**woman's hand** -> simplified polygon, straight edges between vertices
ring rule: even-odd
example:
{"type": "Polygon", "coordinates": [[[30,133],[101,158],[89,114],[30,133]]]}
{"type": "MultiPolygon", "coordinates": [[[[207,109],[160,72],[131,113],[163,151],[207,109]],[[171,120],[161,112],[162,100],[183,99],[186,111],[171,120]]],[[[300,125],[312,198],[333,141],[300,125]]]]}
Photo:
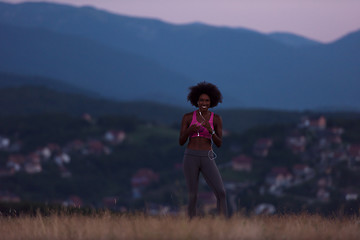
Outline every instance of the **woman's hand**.
{"type": "Polygon", "coordinates": [[[193,113],[188,113],[183,116],[183,117],[181,125],[179,140],[179,143],[181,146],[185,144],[190,136],[199,132],[200,124],[198,125],[191,125],[191,124],[193,113]]]}
{"type": "Polygon", "coordinates": [[[207,129],[210,134],[212,134],[213,130],[211,127],[210,123],[207,121],[205,121],[200,124],[207,129]]]}
{"type": "Polygon", "coordinates": [[[201,125],[193,124],[195,125],[188,126],[190,127],[186,130],[188,131],[188,135],[193,135],[191,134],[199,132],[199,129],[201,125]]]}

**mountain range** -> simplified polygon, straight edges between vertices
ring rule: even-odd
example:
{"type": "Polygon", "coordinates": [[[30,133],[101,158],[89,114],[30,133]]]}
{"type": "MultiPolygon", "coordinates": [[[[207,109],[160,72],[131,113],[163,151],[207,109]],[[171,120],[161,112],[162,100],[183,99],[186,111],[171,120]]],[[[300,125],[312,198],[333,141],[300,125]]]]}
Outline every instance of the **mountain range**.
{"type": "MultiPolygon", "coordinates": [[[[96,119],[103,116],[119,116],[148,123],[170,126],[178,130],[183,114],[195,110],[188,107],[187,108],[147,101],[142,101],[120,102],[102,98],[93,94],[92,92],[87,92],[65,84],[53,79],[47,79],[43,77],[27,77],[0,73],[0,118],[10,118],[15,121],[20,116],[30,116],[37,115],[44,116],[48,115],[56,118],[60,115],[68,115],[78,118],[86,113],[96,119]]],[[[254,127],[261,126],[288,124],[295,124],[304,116],[317,117],[321,114],[331,121],[335,119],[360,119],[360,112],[337,112],[291,111],[264,109],[254,109],[222,108],[214,111],[222,116],[225,131],[233,133],[241,133],[254,127]]]]}
{"type": "Polygon", "coordinates": [[[208,81],[217,84],[223,93],[224,101],[223,107],[251,107],[295,110],[328,108],[359,110],[360,96],[357,92],[360,86],[360,54],[360,31],[352,33],[334,42],[327,44],[319,43],[302,37],[287,33],[264,34],[246,29],[221,27],[215,27],[199,23],[180,25],[169,24],[158,20],[117,15],[90,7],[74,7],[65,5],[45,3],[30,3],[14,4],[0,3],[0,71],[26,75],[46,76],[100,95],[107,98],[119,100],[151,100],[184,106],[188,87],[200,81],[208,81]]]}

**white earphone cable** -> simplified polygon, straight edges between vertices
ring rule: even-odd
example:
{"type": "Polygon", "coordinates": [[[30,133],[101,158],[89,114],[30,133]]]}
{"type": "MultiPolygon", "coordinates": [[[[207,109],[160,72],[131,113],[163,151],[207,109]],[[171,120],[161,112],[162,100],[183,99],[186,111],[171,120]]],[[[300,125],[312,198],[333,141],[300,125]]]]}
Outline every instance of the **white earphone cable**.
{"type": "MultiPolygon", "coordinates": [[[[213,143],[212,134],[210,139],[211,141],[211,148],[208,153],[208,156],[210,160],[215,160],[217,158],[217,154],[213,151],[213,143]]],[[[202,117],[205,122],[206,120],[202,115],[201,111],[199,109],[199,113],[201,117],[202,117]]]]}

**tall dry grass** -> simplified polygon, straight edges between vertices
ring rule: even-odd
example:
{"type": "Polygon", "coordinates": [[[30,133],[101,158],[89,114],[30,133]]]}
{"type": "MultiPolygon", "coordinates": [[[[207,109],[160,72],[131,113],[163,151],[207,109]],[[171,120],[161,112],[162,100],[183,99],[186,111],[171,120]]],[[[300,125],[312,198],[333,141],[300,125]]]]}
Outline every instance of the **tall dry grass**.
{"type": "Polygon", "coordinates": [[[141,215],[131,215],[115,216],[108,213],[91,216],[74,215],[70,216],[66,215],[54,215],[46,217],[39,215],[35,217],[4,217],[0,218],[0,240],[23,239],[29,240],[53,239],[51,240],[91,239],[203,239],[277,239],[315,239],[319,240],[324,239],[359,239],[360,235],[360,218],[349,218],[333,219],[325,218],[315,215],[290,215],[263,217],[246,217],[238,215],[229,219],[225,219],[216,217],[208,217],[196,219],[190,221],[185,217],[172,217],[168,216],[160,217],[153,217],[141,215]]]}

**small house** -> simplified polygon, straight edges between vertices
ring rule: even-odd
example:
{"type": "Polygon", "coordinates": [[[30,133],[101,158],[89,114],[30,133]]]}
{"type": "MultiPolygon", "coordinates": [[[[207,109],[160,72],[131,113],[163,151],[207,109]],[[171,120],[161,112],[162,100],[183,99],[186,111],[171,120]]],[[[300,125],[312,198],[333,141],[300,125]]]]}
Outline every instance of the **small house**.
{"type": "Polygon", "coordinates": [[[274,167],[270,170],[272,171],[267,175],[266,180],[267,183],[274,186],[286,186],[290,185],[293,178],[293,176],[288,170],[286,167],[274,167]]]}
{"type": "Polygon", "coordinates": [[[305,151],[306,145],[306,140],[305,136],[297,134],[293,134],[293,135],[287,137],[286,140],[286,145],[291,149],[293,153],[301,153],[305,151]]]}
{"type": "Polygon", "coordinates": [[[262,157],[266,157],[268,154],[269,150],[273,143],[273,140],[269,138],[259,138],[255,143],[253,149],[253,153],[257,156],[262,157]]]}
{"type": "Polygon", "coordinates": [[[348,153],[350,158],[356,161],[360,161],[360,144],[351,144],[348,148],[348,153]]]}
{"type": "Polygon", "coordinates": [[[319,188],[317,192],[317,196],[316,194],[318,200],[322,202],[328,202],[330,198],[330,194],[329,191],[328,191],[324,188],[319,188]]]}
{"type": "Polygon", "coordinates": [[[10,144],[10,139],[6,137],[0,136],[0,150],[4,150],[9,148],[10,144]]]}
{"type": "Polygon", "coordinates": [[[251,171],[252,169],[252,161],[253,161],[251,157],[246,156],[246,155],[243,154],[233,158],[232,161],[232,169],[236,171],[251,171]]]}
{"type": "Polygon", "coordinates": [[[293,172],[295,176],[300,177],[304,177],[308,176],[308,175],[313,173],[313,169],[308,166],[309,165],[303,164],[297,164],[293,166],[293,172]]]}
{"type": "Polygon", "coordinates": [[[21,154],[13,154],[9,155],[6,166],[7,168],[14,169],[15,172],[17,172],[21,170],[22,166],[25,162],[25,156],[21,154]]]}
{"type": "Polygon", "coordinates": [[[126,133],[124,131],[120,130],[109,130],[111,131],[107,131],[104,136],[105,141],[109,142],[110,143],[115,145],[117,144],[121,144],[126,138],[126,133]]]}
{"type": "Polygon", "coordinates": [[[300,128],[307,128],[311,130],[324,130],[326,127],[326,118],[323,116],[319,116],[321,117],[315,118],[303,117],[299,125],[300,128]]]}
{"type": "Polygon", "coordinates": [[[149,185],[154,182],[158,181],[159,177],[159,175],[155,173],[150,169],[146,168],[141,168],[143,169],[140,169],[132,176],[131,181],[132,190],[133,194],[133,198],[140,198],[142,195],[142,191],[149,185]]]}
{"type": "Polygon", "coordinates": [[[24,167],[25,171],[29,174],[33,174],[40,173],[42,171],[42,167],[40,163],[32,162],[28,162],[26,163],[25,163],[24,167]]]}

